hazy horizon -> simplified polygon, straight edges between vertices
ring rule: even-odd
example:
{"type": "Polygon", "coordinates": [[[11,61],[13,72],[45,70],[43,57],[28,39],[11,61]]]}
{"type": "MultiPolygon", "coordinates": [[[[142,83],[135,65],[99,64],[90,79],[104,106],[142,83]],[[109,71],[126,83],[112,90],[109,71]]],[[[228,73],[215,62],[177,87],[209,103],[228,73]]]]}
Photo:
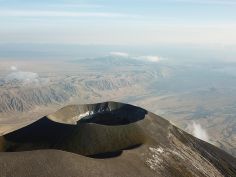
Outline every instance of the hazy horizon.
{"type": "Polygon", "coordinates": [[[235,12],[236,2],[233,0],[208,0],[204,1],[200,0],[149,0],[109,1],[101,0],[97,1],[93,0],[85,1],[66,0],[50,1],[44,0],[40,1],[18,0],[0,0],[0,19],[1,23],[0,36],[1,43],[44,43],[67,44],[122,45],[151,45],[170,44],[179,45],[183,44],[188,45],[198,45],[202,46],[207,45],[225,46],[236,45],[236,37],[235,33],[236,27],[236,10],[235,12]]]}

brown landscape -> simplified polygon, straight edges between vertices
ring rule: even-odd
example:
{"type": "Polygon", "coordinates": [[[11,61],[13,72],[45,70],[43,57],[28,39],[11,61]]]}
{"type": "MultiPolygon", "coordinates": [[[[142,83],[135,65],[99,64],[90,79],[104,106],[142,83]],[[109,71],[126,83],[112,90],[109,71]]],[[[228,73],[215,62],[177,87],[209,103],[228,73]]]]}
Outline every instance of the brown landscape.
{"type": "MultiPolygon", "coordinates": [[[[173,67],[165,64],[157,63],[155,69],[151,67],[149,63],[143,63],[139,61],[109,57],[105,63],[98,59],[82,60],[73,63],[62,61],[56,63],[46,62],[27,61],[27,65],[24,61],[1,62],[1,77],[3,78],[1,86],[1,114],[1,133],[4,134],[20,127],[22,127],[69,104],[81,104],[101,102],[109,100],[120,101],[133,104],[144,108],[171,121],[171,123],[196,136],[193,131],[193,124],[200,125],[200,131],[206,132],[207,136],[204,140],[222,149],[235,156],[235,140],[236,136],[235,127],[235,104],[236,96],[234,90],[234,86],[222,88],[221,84],[217,87],[218,81],[215,81],[215,87],[201,86],[193,89],[192,86],[186,91],[181,92],[166,87],[162,80],[172,80],[176,72],[173,67]],[[29,82],[20,80],[16,82],[7,81],[6,78],[13,73],[21,73],[28,75],[36,74],[29,82]],[[17,65],[19,71],[11,71],[10,67],[17,65]],[[95,63],[96,68],[89,63],[95,63]],[[125,64],[121,63],[121,59],[125,64]],[[30,71],[27,73],[23,72],[30,71]]],[[[232,82],[227,80],[223,82],[232,82]]],[[[199,81],[200,83],[206,81],[199,81]]]]}

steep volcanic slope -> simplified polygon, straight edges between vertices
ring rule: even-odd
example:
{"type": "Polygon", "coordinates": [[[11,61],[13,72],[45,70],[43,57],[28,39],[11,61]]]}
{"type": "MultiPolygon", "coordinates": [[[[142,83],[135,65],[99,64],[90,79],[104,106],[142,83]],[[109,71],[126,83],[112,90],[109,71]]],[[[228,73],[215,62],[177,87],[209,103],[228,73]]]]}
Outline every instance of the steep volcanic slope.
{"type": "Polygon", "coordinates": [[[75,105],[66,107],[53,114],[48,116],[53,118],[53,122],[45,117],[38,121],[26,127],[6,135],[0,139],[2,152],[0,154],[0,176],[4,177],[13,176],[37,176],[41,177],[50,176],[137,176],[187,176],[185,177],[197,176],[201,177],[208,176],[236,176],[236,159],[219,149],[188,134],[172,125],[166,120],[143,109],[133,106],[119,103],[110,102],[91,105],[75,105]],[[65,124],[54,122],[54,121],[70,123],[78,119],[78,124],[65,124]]]}

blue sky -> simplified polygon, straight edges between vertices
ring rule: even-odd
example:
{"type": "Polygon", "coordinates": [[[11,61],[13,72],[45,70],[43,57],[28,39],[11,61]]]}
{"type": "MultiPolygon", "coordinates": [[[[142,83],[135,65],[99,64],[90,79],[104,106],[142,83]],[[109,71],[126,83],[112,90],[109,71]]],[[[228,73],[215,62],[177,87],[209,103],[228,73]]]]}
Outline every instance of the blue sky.
{"type": "Polygon", "coordinates": [[[42,43],[75,44],[95,44],[118,45],[147,45],[172,44],[177,45],[182,44],[231,46],[236,44],[236,0],[121,0],[117,1],[99,0],[81,1],[77,0],[42,0],[38,1],[26,0],[0,0],[0,43],[42,43]]]}

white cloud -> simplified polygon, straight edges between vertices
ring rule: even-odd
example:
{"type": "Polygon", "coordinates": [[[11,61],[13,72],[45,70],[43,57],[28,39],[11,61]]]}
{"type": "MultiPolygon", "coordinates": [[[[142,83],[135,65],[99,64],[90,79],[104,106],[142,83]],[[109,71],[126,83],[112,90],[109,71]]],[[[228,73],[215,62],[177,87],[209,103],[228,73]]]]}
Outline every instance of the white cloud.
{"type": "Polygon", "coordinates": [[[17,69],[17,67],[16,66],[12,66],[9,68],[13,71],[16,71],[17,69]]]}
{"type": "Polygon", "coordinates": [[[129,57],[129,54],[128,53],[120,52],[110,52],[110,55],[114,56],[125,57],[129,57]]]}
{"type": "Polygon", "coordinates": [[[163,58],[159,56],[142,56],[138,57],[135,58],[146,61],[155,62],[160,62],[163,58]]]}
{"type": "Polygon", "coordinates": [[[209,137],[206,130],[199,124],[195,122],[193,122],[192,127],[192,132],[194,136],[198,138],[207,142],[209,142],[209,137]]]}
{"type": "Polygon", "coordinates": [[[116,13],[98,12],[77,12],[59,11],[39,11],[19,10],[1,10],[0,12],[0,16],[3,17],[136,17],[133,15],[126,14],[120,13],[116,13]]]}
{"type": "Polygon", "coordinates": [[[16,72],[10,73],[8,76],[7,74],[6,81],[10,82],[12,81],[16,81],[26,83],[35,83],[39,82],[39,77],[37,73],[29,72],[18,71],[16,72]]]}
{"type": "Polygon", "coordinates": [[[50,79],[48,78],[42,78],[36,73],[32,72],[18,71],[18,69],[14,66],[11,67],[11,68],[13,72],[9,74],[5,77],[5,81],[8,83],[15,84],[25,85],[33,84],[35,86],[46,84],[50,82],[50,79]]]}
{"type": "Polygon", "coordinates": [[[131,59],[146,61],[151,62],[159,62],[164,59],[163,57],[151,55],[143,56],[133,56],[127,53],[123,52],[110,52],[111,57],[112,56],[125,57],[125,58],[129,57],[131,59]]]}

